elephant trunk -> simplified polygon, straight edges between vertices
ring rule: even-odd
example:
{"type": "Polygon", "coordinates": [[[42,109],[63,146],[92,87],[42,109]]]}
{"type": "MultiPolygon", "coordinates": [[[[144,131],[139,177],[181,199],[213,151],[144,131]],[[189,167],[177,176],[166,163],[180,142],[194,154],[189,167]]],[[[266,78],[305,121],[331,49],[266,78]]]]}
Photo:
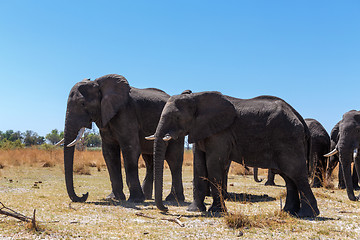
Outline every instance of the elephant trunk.
{"type": "Polygon", "coordinates": [[[263,179],[258,179],[258,168],[254,168],[253,171],[254,169],[254,178],[255,182],[262,182],[263,179]]]}
{"type": "MultiPolygon", "coordinates": [[[[360,157],[358,155],[358,149],[355,149],[356,152],[354,152],[354,162],[358,178],[358,182],[360,178],[360,157]]],[[[360,196],[360,194],[359,196],[358,199],[360,196]]]]}
{"type": "Polygon", "coordinates": [[[342,164],[344,178],[346,187],[347,193],[349,200],[354,201],[358,200],[357,199],[354,194],[353,183],[352,185],[351,169],[352,155],[351,151],[346,151],[344,152],[340,151],[339,153],[339,157],[342,164]]]}
{"type": "Polygon", "coordinates": [[[155,203],[158,209],[162,211],[167,211],[167,206],[166,208],[163,204],[162,198],[163,184],[163,175],[164,163],[166,147],[166,144],[161,137],[157,137],[155,140],[154,145],[154,169],[155,189],[155,203]]]}
{"type": "Polygon", "coordinates": [[[73,179],[73,166],[74,154],[75,146],[68,147],[67,145],[69,144],[75,139],[80,128],[74,127],[74,125],[69,118],[68,114],[67,114],[65,123],[64,136],[64,160],[65,178],[66,186],[68,194],[70,198],[73,202],[84,202],[86,201],[88,197],[88,193],[82,195],[84,196],[81,197],[77,196],[74,190],[73,179]]]}

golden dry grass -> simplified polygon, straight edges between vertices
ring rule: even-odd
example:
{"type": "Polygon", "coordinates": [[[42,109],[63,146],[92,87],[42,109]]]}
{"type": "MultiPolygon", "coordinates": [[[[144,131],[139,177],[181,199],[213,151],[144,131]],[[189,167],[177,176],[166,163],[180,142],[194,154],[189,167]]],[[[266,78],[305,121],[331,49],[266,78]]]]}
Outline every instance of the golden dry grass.
{"type": "MultiPolygon", "coordinates": [[[[0,150],[0,169],[7,167],[14,166],[46,167],[53,167],[59,165],[63,165],[63,151],[61,148],[50,150],[45,150],[34,148],[27,148],[23,149],[0,150]]],[[[84,151],[75,151],[74,172],[81,174],[89,174],[89,167],[95,167],[99,170],[106,166],[102,154],[101,150],[86,150],[84,151]]],[[[193,156],[191,151],[185,151],[184,156],[184,166],[192,166],[193,162],[193,156]]],[[[145,168],[145,163],[141,156],[138,164],[140,168],[145,168]]],[[[124,164],[121,165],[124,167],[124,164]]]]}
{"type": "MultiPolygon", "coordinates": [[[[65,188],[63,168],[63,154],[61,149],[49,151],[34,149],[25,149],[21,150],[0,151],[0,164],[5,165],[0,171],[0,202],[13,209],[30,217],[36,208],[39,231],[34,231],[24,223],[9,217],[0,216],[0,238],[19,239],[70,239],[74,238],[85,239],[199,239],[235,239],[241,236],[250,239],[330,239],[358,239],[360,235],[358,220],[360,216],[359,202],[349,202],[345,191],[337,189],[330,190],[323,188],[313,190],[316,197],[321,214],[317,219],[297,219],[289,216],[278,210],[285,203],[285,189],[283,180],[278,175],[275,179],[277,186],[266,187],[263,183],[254,183],[253,176],[241,174],[240,165],[233,164],[229,176],[228,185],[228,191],[232,193],[244,193],[251,196],[250,201],[225,201],[228,212],[224,217],[214,217],[197,212],[187,212],[186,208],[192,199],[192,153],[186,151],[183,170],[183,180],[186,202],[182,204],[174,204],[165,203],[169,208],[169,212],[163,213],[157,210],[153,200],[148,200],[144,203],[134,204],[123,201],[109,201],[104,199],[111,191],[111,185],[101,152],[92,151],[76,152],[75,163],[80,161],[82,166],[86,166],[91,175],[75,175],[74,180],[75,192],[80,195],[89,191],[89,198],[86,203],[71,203],[65,188]],[[178,224],[161,219],[174,219],[178,217],[185,226],[181,228],[178,224]],[[49,163],[50,167],[44,167],[44,163],[49,163]]],[[[171,175],[169,169],[164,170],[164,198],[171,191],[171,175]]],[[[125,179],[125,174],[123,169],[124,193],[128,198],[129,194],[125,179]]],[[[145,175],[145,168],[140,168],[139,172],[141,182],[145,175]]],[[[266,178],[267,170],[259,170],[259,177],[266,178]]],[[[206,197],[205,202],[208,209],[212,201],[211,197],[206,197]]]]}

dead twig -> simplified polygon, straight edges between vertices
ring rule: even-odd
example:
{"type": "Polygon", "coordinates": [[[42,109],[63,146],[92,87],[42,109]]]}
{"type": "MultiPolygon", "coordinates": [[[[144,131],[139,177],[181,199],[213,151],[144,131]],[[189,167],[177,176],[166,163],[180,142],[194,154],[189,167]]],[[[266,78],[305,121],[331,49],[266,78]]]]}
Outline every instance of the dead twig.
{"type": "Polygon", "coordinates": [[[0,203],[0,214],[8,216],[13,217],[22,221],[27,222],[32,224],[32,228],[36,230],[37,230],[36,221],[35,219],[36,209],[34,209],[33,216],[32,218],[28,217],[13,210],[7,207],[1,202],[0,203]]]}
{"type": "Polygon", "coordinates": [[[182,227],[186,226],[185,225],[185,224],[180,221],[181,216],[179,216],[175,218],[157,218],[143,214],[144,213],[136,213],[137,216],[140,216],[151,219],[158,219],[172,222],[176,223],[182,227]]]}

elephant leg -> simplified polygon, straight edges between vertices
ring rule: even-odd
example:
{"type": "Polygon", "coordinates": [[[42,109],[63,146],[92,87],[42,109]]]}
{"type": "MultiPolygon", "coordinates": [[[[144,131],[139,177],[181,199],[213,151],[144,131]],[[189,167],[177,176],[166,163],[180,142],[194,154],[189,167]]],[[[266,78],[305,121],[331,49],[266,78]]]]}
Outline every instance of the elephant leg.
{"type": "Polygon", "coordinates": [[[129,199],[127,200],[130,202],[142,202],[145,200],[145,196],[142,190],[139,179],[138,168],[138,160],[140,156],[140,147],[137,145],[129,145],[127,146],[122,148],[122,152],[124,160],[124,163],[126,175],[126,181],[129,189],[130,195],[129,199]]]}
{"type": "Polygon", "coordinates": [[[358,183],[358,177],[356,169],[355,164],[353,165],[352,178],[353,186],[354,190],[360,190],[360,187],[358,183]]]}
{"type": "Polygon", "coordinates": [[[181,142],[174,143],[170,143],[167,148],[166,156],[165,157],[170,169],[172,178],[172,184],[171,191],[165,200],[168,201],[184,202],[185,198],[184,193],[182,181],[182,167],[183,163],[184,145],[183,141],[179,141],[181,142]]]}
{"type": "Polygon", "coordinates": [[[292,215],[294,215],[299,211],[300,207],[300,201],[299,197],[298,190],[295,183],[288,177],[284,174],[280,174],[280,175],[284,180],[286,184],[286,198],[285,205],[283,209],[284,211],[289,213],[292,215]]]}
{"type": "Polygon", "coordinates": [[[214,153],[207,157],[206,161],[208,176],[208,180],[210,184],[211,191],[213,199],[213,202],[211,206],[208,211],[211,212],[226,212],[227,210],[225,205],[223,193],[223,189],[225,176],[227,172],[227,166],[231,161],[223,158],[227,154],[221,155],[223,154],[214,153]]]}
{"type": "Polygon", "coordinates": [[[345,183],[343,172],[342,168],[343,168],[342,164],[343,163],[339,162],[339,166],[338,179],[338,188],[340,189],[344,189],[346,188],[345,183]]]}
{"type": "Polygon", "coordinates": [[[274,181],[275,177],[275,173],[270,169],[268,169],[268,179],[266,183],[265,182],[265,186],[275,186],[275,182],[274,181]]]}
{"type": "MultiPolygon", "coordinates": [[[[306,157],[305,151],[301,151],[301,147],[294,146],[297,151],[293,151],[287,152],[285,150],[280,159],[281,163],[280,168],[281,171],[285,177],[286,184],[287,186],[287,190],[290,191],[287,196],[291,197],[290,201],[286,200],[286,203],[289,203],[289,211],[292,215],[295,210],[295,214],[299,217],[313,217],[318,216],[320,212],[317,205],[317,202],[308,182],[308,174],[305,155],[306,157]],[[286,164],[288,159],[293,158],[292,164],[286,164]],[[300,207],[299,211],[296,211],[299,205],[299,194],[300,196],[300,207]],[[290,203],[293,199],[294,203],[290,203]],[[295,193],[295,189],[297,192],[295,193]]],[[[285,207],[284,210],[288,210],[285,207]]]]}
{"type": "Polygon", "coordinates": [[[190,211],[206,211],[206,208],[204,202],[205,196],[208,191],[209,187],[207,179],[208,177],[206,165],[206,154],[200,150],[199,151],[195,144],[193,151],[194,151],[193,168],[194,168],[193,172],[194,176],[193,181],[193,201],[187,210],[190,211]]]}
{"type": "Polygon", "coordinates": [[[146,167],[146,174],[144,180],[142,184],[142,190],[145,196],[145,199],[149,200],[152,199],[153,186],[154,176],[154,172],[153,165],[154,167],[153,160],[153,155],[151,154],[142,154],[142,159],[143,157],[146,167]]]}
{"type": "Polygon", "coordinates": [[[229,171],[230,167],[230,163],[229,165],[226,169],[226,171],[224,177],[222,181],[223,184],[221,190],[222,188],[222,197],[226,200],[231,199],[231,197],[227,190],[228,176],[229,171]]]}
{"type": "Polygon", "coordinates": [[[300,197],[300,207],[301,205],[299,212],[296,214],[300,217],[313,217],[318,216],[320,212],[317,206],[317,202],[308,182],[308,178],[303,176],[297,179],[296,183],[299,191],[300,197]]]}
{"type": "Polygon", "coordinates": [[[111,145],[103,143],[102,146],[103,157],[104,157],[108,170],[110,178],[112,189],[112,193],[106,197],[109,198],[114,198],[120,200],[126,200],[125,196],[123,192],[123,183],[121,170],[121,166],[120,147],[117,145],[111,145]]]}

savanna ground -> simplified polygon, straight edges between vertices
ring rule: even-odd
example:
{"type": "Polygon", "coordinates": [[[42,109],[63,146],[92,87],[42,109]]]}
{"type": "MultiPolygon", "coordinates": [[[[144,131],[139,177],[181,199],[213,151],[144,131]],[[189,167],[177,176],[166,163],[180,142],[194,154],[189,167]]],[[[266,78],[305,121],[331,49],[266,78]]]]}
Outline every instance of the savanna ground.
{"type": "MultiPolygon", "coordinates": [[[[360,239],[360,203],[349,201],[345,191],[334,188],[313,189],[321,213],[319,217],[312,219],[297,219],[279,211],[280,207],[285,201],[285,190],[284,183],[280,177],[276,176],[277,186],[264,187],[264,182],[256,183],[251,175],[244,174],[244,169],[238,164],[232,164],[228,182],[228,191],[236,194],[236,201],[225,201],[229,212],[223,217],[185,211],[192,199],[192,156],[190,152],[186,152],[183,170],[183,178],[186,200],[185,204],[165,203],[169,208],[168,213],[162,213],[156,209],[153,199],[141,204],[104,200],[111,191],[109,177],[100,151],[92,151],[76,152],[74,170],[76,174],[74,178],[75,189],[78,195],[89,192],[89,197],[86,203],[70,203],[65,186],[62,159],[62,150],[50,150],[24,149],[20,150],[0,150],[0,202],[7,207],[32,218],[35,208],[38,230],[33,230],[32,225],[0,214],[0,239],[7,239],[160,239],[235,239],[239,238],[254,239],[360,239]],[[178,218],[183,226],[173,220],[178,218]]],[[[164,170],[164,197],[169,193],[171,176],[168,168],[164,170]]],[[[140,179],[143,179],[145,172],[144,163],[139,161],[140,179]]],[[[260,178],[266,178],[266,171],[260,171],[260,178]]],[[[206,198],[208,208],[211,203],[211,198],[206,198]]],[[[125,186],[125,193],[128,197],[128,190],[125,186]]],[[[333,184],[338,185],[335,178],[333,184]]]]}

